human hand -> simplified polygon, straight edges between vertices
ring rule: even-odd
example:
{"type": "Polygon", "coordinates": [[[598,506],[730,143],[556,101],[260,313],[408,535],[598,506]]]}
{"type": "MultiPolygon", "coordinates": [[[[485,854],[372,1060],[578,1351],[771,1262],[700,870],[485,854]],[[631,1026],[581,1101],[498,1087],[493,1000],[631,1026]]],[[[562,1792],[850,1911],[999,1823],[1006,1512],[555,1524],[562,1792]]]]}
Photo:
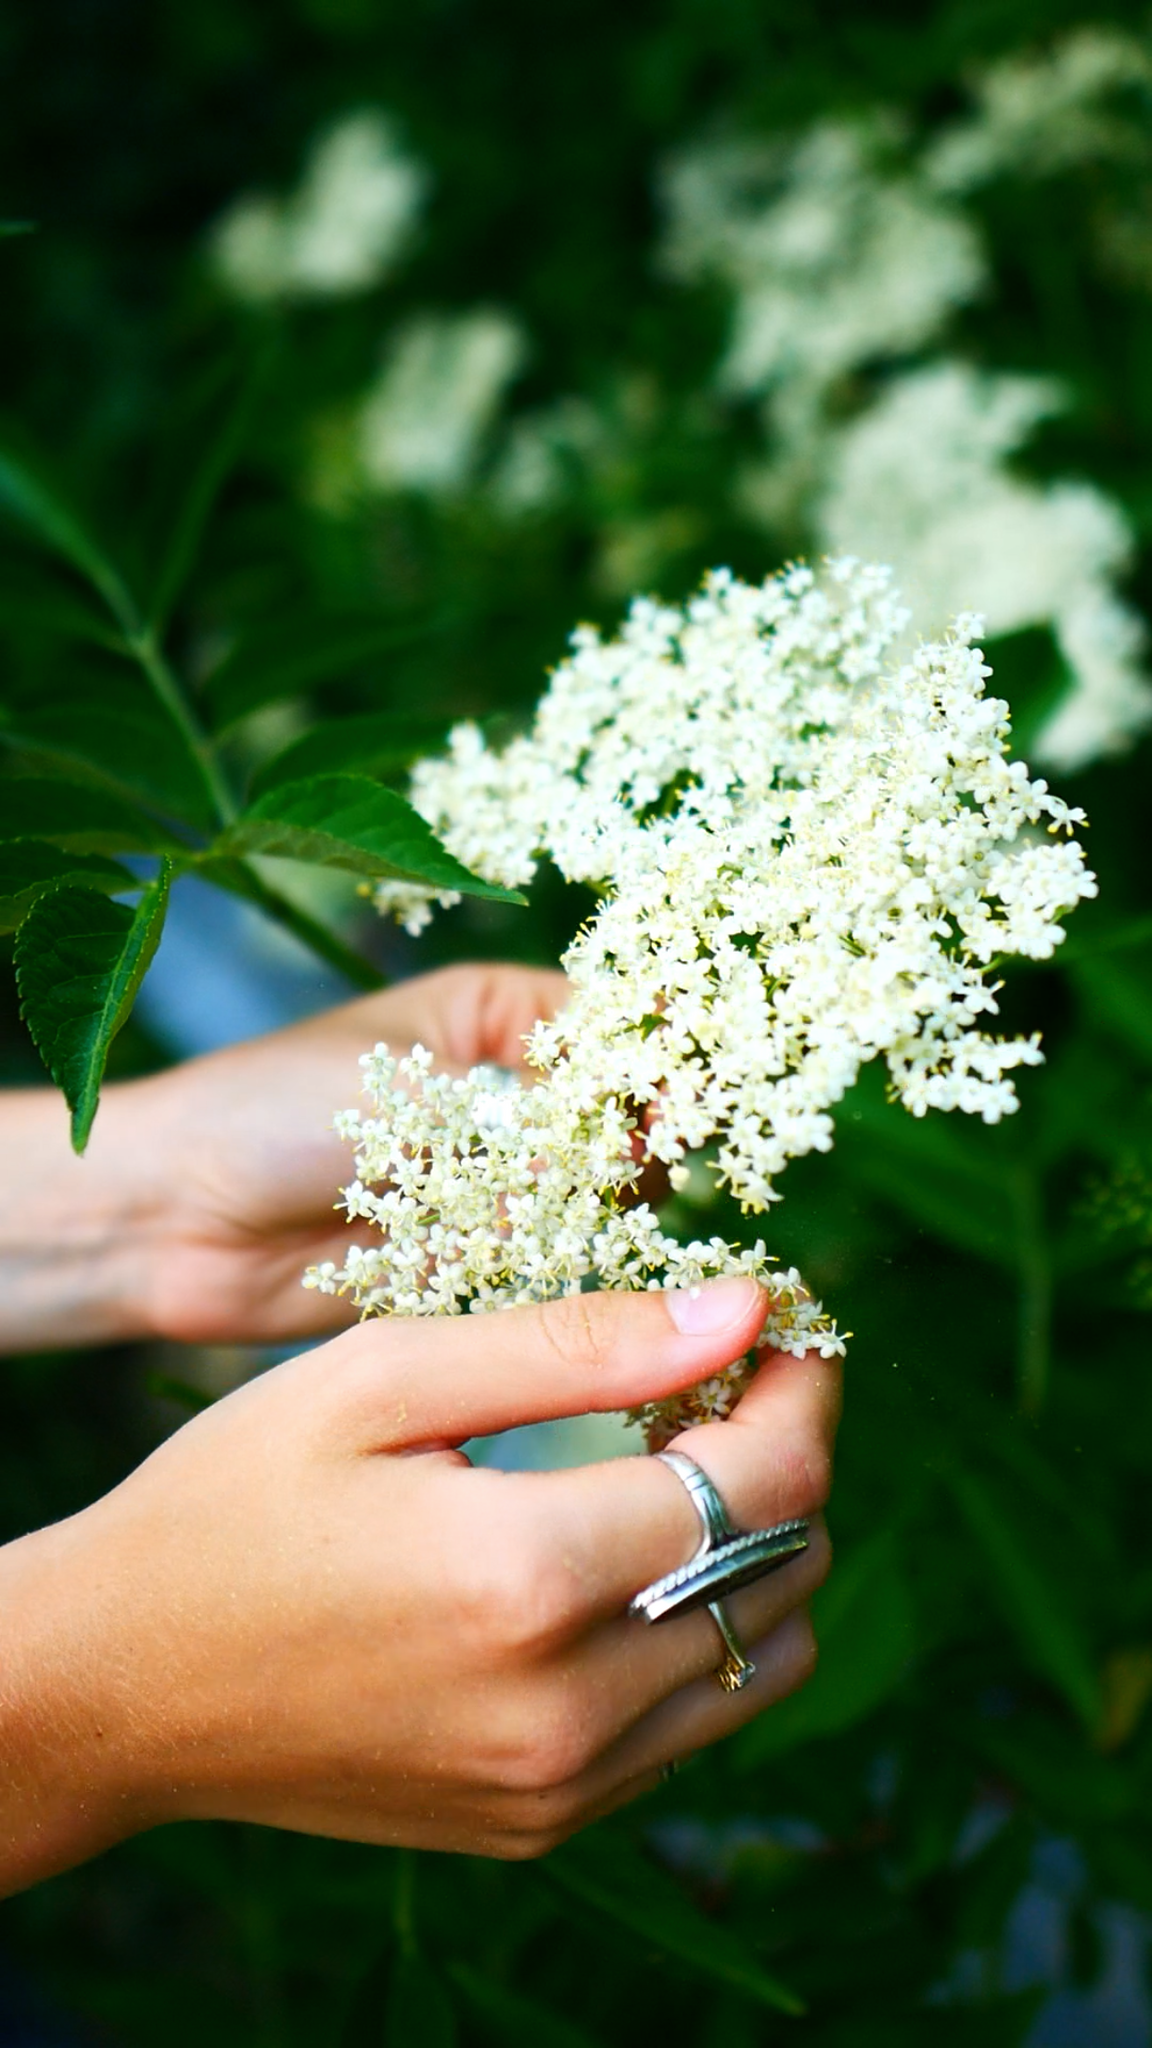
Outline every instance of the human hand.
{"type": "Polygon", "coordinates": [[[354,1320],[348,1303],[301,1287],[305,1266],[327,1258],[340,1264],[358,1229],[342,1221],[333,1206],[350,1170],[349,1148],[333,1133],[333,1114],[356,1103],[360,1087],[359,1056],[381,1039],[405,1049],[420,1040],[443,1065],[463,1070],[484,1060],[516,1068],[521,1063],[523,1034],[562,1004],[567,983],[557,972],[506,966],[460,966],[406,982],[278,1032],[106,1090],[85,1158],[70,1154],[64,1103],[48,1090],[12,1092],[0,1111],[0,1350],[154,1335],[185,1342],[282,1342],[332,1330],[354,1320]]]}
{"type": "MultiPolygon", "coordinates": [[[[728,1365],[755,1341],[766,1297],[739,1278],[678,1294],[601,1294],[473,1317],[369,1322],[251,1382],[176,1433],[119,1488],[79,1516],[0,1551],[0,1599],[15,1621],[0,1701],[0,1890],[17,1888],[155,1823],[192,1816],[240,1819],[326,1835],[512,1857],[535,1854],[656,1782],[660,1766],[718,1739],[803,1681],[815,1655],[804,1604],[829,1566],[827,1535],[816,1518],[808,1552],[728,1603],[758,1672],[738,1696],[718,1688],[719,1635],[701,1610],[650,1628],[625,1612],[632,1594],[694,1553],[699,1531],[686,1489],[663,1465],[642,1457],[550,1474],[473,1469],[457,1447],[465,1438],[541,1417],[621,1408],[668,1395],[728,1365]]],[[[739,1527],[817,1513],[825,1497],[840,1397],[836,1364],[771,1354],[732,1416],[677,1440],[713,1478],[739,1527]]]]}

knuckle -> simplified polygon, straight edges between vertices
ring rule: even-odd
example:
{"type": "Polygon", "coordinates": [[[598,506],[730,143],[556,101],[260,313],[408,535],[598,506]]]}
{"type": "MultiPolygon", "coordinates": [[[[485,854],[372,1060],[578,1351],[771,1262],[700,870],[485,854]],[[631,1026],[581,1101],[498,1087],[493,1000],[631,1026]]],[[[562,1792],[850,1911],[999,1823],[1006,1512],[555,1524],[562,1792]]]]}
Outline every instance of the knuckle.
{"type": "Polygon", "coordinates": [[[610,1344],[602,1297],[577,1292],[542,1306],[538,1311],[542,1336],[547,1346],[566,1367],[578,1362],[600,1367],[608,1363],[610,1344]]]}
{"type": "Polygon", "coordinates": [[[831,1491],[832,1475],[832,1461],[829,1449],[821,1441],[805,1441],[781,1449],[778,1476],[782,1502],[788,1516],[811,1517],[820,1513],[826,1505],[831,1491]]]}
{"type": "Polygon", "coordinates": [[[590,1727],[564,1695],[550,1705],[534,1701],[520,1747],[509,1765],[508,1776],[514,1790],[533,1795],[535,1809],[545,1821],[566,1815],[575,1796],[574,1787],[596,1752],[590,1727]]]}
{"type": "Polygon", "coordinates": [[[498,1647],[514,1656],[540,1655],[564,1639],[570,1627],[575,1589],[570,1574],[560,1562],[545,1553],[518,1561],[507,1569],[494,1620],[498,1647]]]}
{"type": "Polygon", "coordinates": [[[524,1829],[504,1834],[493,1845],[491,1853],[500,1860],[517,1862],[538,1860],[560,1846],[572,1831],[571,1828],[524,1829]]]}

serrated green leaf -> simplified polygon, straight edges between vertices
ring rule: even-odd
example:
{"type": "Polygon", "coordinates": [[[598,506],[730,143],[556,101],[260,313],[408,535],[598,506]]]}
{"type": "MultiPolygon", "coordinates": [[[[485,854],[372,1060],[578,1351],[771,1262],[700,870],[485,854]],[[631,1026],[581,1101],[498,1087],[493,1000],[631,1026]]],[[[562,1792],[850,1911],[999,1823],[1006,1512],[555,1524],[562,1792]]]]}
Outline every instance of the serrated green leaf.
{"type": "Polygon", "coordinates": [[[598,2048],[593,2037],[570,2020],[555,2013],[535,2000],[494,1981],[466,1963],[454,1961],[449,1964],[449,1974],[493,2037],[504,2048],[598,2048]]]}
{"type": "Polygon", "coordinates": [[[252,799],[274,787],[312,775],[348,771],[375,778],[408,767],[414,760],[438,750],[444,744],[445,728],[441,721],[412,721],[386,711],[323,722],[304,733],[257,769],[249,785],[252,799]]]}
{"type": "Polygon", "coordinates": [[[246,810],[209,849],[208,858],[268,855],[339,868],[371,878],[404,880],[494,900],[524,902],[522,895],[476,879],[444,848],[418,813],[398,794],[362,776],[334,775],[311,778],[272,789],[246,810]]]}
{"type": "Polygon", "coordinates": [[[402,1947],[396,1955],[388,1988],[382,2037],[385,2048],[456,2048],[457,2030],[451,2001],[441,1978],[420,1951],[405,1951],[402,1947]]]}
{"type": "Polygon", "coordinates": [[[213,829],[219,820],[200,762],[183,732],[140,678],[130,672],[121,677],[96,674],[81,697],[63,690],[36,704],[14,706],[11,721],[0,736],[40,770],[77,770],[84,781],[91,775],[115,792],[177,818],[197,829],[213,829]]]}
{"type": "Polygon", "coordinates": [[[213,728],[221,731],[269,703],[293,697],[315,685],[342,677],[396,648],[411,644],[433,630],[427,625],[396,625],[371,616],[341,620],[305,619],[251,633],[214,669],[204,684],[203,700],[213,728]]]}
{"type": "Polygon", "coordinates": [[[811,1604],[820,1652],[816,1673],[802,1690],[772,1707],[735,1737],[733,1746],[738,1769],[749,1770],[803,1742],[835,1734],[863,1719],[894,1691],[908,1671],[914,1654],[915,1628],[911,1596],[897,1539],[887,1530],[855,1547],[836,1567],[811,1604]]]}
{"type": "Polygon", "coordinates": [[[162,931],[172,871],[166,862],[155,882],[146,887],[134,909],[87,889],[61,888],[39,899],[16,935],[15,962],[22,1015],[50,1074],[62,1091],[72,1113],[72,1149],[82,1154],[89,1137],[111,1044],[127,1018],[162,931]]]}
{"type": "Polygon", "coordinates": [[[629,1934],[651,1943],[689,1969],[738,1990],[766,2007],[795,2016],[805,2011],[802,1999],[764,1969],[729,1928],[704,1916],[659,1865],[641,1856],[623,1833],[601,1827],[587,1832],[556,1850],[539,1866],[553,1882],[629,1934]]]}
{"type": "Polygon", "coordinates": [[[0,445],[0,506],[12,514],[41,545],[65,560],[96,589],[118,622],[128,630],[135,624],[135,607],[117,569],[92,538],[60,489],[23,455],[8,445],[0,445]]]}
{"type": "Polygon", "coordinates": [[[117,796],[82,783],[36,777],[0,779],[0,840],[38,838],[75,851],[110,853],[144,853],[174,851],[181,845],[172,832],[141,810],[117,796]]]}
{"type": "Polygon", "coordinates": [[[1090,1649],[1069,1607],[1066,1589],[1029,1544],[1010,1511],[983,1478],[977,1478],[967,1467],[949,1466],[943,1473],[988,1566],[983,1579],[1029,1655],[1035,1667],[1055,1685],[1087,1726],[1096,1726],[1100,1711],[1099,1684],[1090,1649]]]}
{"type": "Polygon", "coordinates": [[[18,628],[31,628],[41,634],[93,644],[107,650],[122,652],[125,645],[122,632],[99,610],[67,585],[64,578],[48,572],[35,573],[29,561],[21,560],[18,575],[10,574],[0,581],[0,620],[18,628]]]}
{"type": "Polygon", "coordinates": [[[96,855],[76,854],[39,839],[0,841],[0,931],[16,930],[38,897],[48,889],[64,885],[81,886],[111,894],[126,892],[139,885],[136,876],[115,861],[96,855]]]}

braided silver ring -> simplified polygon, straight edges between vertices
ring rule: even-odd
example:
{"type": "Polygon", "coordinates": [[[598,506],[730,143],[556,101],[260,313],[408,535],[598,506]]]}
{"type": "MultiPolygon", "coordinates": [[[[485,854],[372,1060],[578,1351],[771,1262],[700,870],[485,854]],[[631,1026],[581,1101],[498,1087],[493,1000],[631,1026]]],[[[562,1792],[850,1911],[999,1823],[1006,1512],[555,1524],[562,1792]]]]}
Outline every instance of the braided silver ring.
{"type": "Polygon", "coordinates": [[[723,1596],[776,1570],[808,1547],[808,1522],[792,1520],[765,1530],[741,1533],[733,1528],[721,1497],[712,1480],[693,1460],[674,1450],[656,1454],[684,1485],[701,1525],[701,1543],[688,1562],[649,1584],[631,1600],[628,1611],[653,1624],[705,1604],[721,1635],[726,1654],[715,1675],[723,1690],[734,1692],[746,1685],[755,1673],[723,1604],[723,1596]]]}

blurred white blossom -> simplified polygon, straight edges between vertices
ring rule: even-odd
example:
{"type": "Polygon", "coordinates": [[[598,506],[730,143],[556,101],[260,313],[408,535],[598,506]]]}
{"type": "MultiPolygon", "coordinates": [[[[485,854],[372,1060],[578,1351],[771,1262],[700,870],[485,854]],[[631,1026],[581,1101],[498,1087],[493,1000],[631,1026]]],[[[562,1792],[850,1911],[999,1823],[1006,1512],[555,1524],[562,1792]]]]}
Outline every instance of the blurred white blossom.
{"type": "Polygon", "coordinates": [[[427,192],[428,175],[400,146],[393,123],[382,112],[367,110],[346,115],[320,137],[313,148],[296,192],[283,200],[256,193],[240,197],[213,227],[209,248],[219,277],[237,297],[259,303],[292,297],[338,297],[368,290],[382,280],[404,250],[427,192]]]}
{"type": "MultiPolygon", "coordinates": [[[[792,1271],[775,1271],[764,1244],[677,1243],[646,1204],[622,1206],[647,1158],[683,1180],[687,1158],[708,1148],[714,1174],[752,1212],[779,1198],[774,1182],[790,1159],[832,1145],[832,1110],[868,1059],[884,1058],[894,1093],[912,1113],[959,1108],[994,1122],[1017,1107],[1011,1072],[1041,1058],[1036,1038],[996,1038],[993,963],[1014,953],[1045,960],[1061,940],[1060,915],[1096,888],[1070,830],[1079,817],[1007,755],[1007,706],[982,694],[986,670],[969,619],[901,664],[890,653],[908,623],[887,571],[841,559],[818,578],[799,566],[753,588],[717,571],[683,612],[638,600],[614,642],[582,627],[544,695],[531,731],[496,754],[472,724],[456,729],[448,757],[416,768],[412,800],[457,856],[486,878],[523,886],[547,854],[566,878],[593,885],[600,902],[564,957],[571,1003],[526,1041],[534,1085],[496,1085],[488,1068],[462,1078],[436,1075],[421,1051],[399,1062],[382,1046],[364,1060],[372,1111],[339,1119],[358,1151],[346,1209],[379,1227],[384,1239],[310,1273],[310,1285],[351,1294],[367,1310],[431,1313],[508,1305],[577,1290],[590,1275],[610,1288],[691,1285],[719,1272],[754,1272],[773,1298],[763,1341],[782,1349],[839,1351],[842,1341],[792,1271]]],[[[647,1417],[659,1430],[728,1409],[741,1371],[647,1417]]],[[[380,905],[417,919],[419,892],[380,885],[380,905]]]]}
{"type": "Polygon", "coordinates": [[[357,434],[360,462],[367,482],[383,490],[408,489],[448,495],[466,485],[507,388],[522,366],[528,353],[522,328],[498,308],[481,308],[455,316],[423,315],[412,320],[393,340],[378,381],[362,404],[357,434]]]}
{"type": "Polygon", "coordinates": [[[993,175],[1038,175],[1133,144],[1134,125],[1116,125],[1115,93],[1152,80],[1144,44],[1117,31],[1087,29],[1070,34],[1043,56],[1007,59],[978,82],[976,111],[918,156],[891,118],[818,123],[791,144],[710,146],[683,156],[667,175],[667,264],[684,278],[719,277],[732,291],[732,334],[716,375],[719,390],[763,397],[768,453],[744,467],[735,484],[743,510],[766,525],[805,532],[818,548],[862,553],[892,563],[925,631],[941,631],[960,605],[976,603],[994,635],[1034,625],[1050,626],[1072,680],[1035,741],[1038,758],[1064,771],[1120,748],[1152,718],[1152,692],[1143,672],[1144,636],[1138,616],[1114,589],[1132,557],[1132,540],[1122,511],[1100,490],[1080,482],[1033,483],[1017,474],[1012,462],[1040,418],[1065,406],[1066,396],[1044,380],[976,372],[946,354],[904,369],[908,357],[941,347],[953,313],[989,286],[988,266],[974,225],[963,212],[963,193],[993,175]]]}
{"type": "Polygon", "coordinates": [[[940,631],[973,592],[993,636],[1040,624],[1050,626],[1072,679],[1072,687],[1038,732],[1033,750],[1043,762],[1065,771],[1112,751],[1152,719],[1152,692],[1140,669],[1145,640],[1140,618],[1114,593],[1113,581],[1129,564],[1133,540],[1118,506],[1090,484],[1064,481],[1044,485],[1020,478],[1006,464],[1041,417],[1061,408],[1062,393],[1046,379],[984,374],[961,363],[944,361],[893,379],[872,406],[830,439],[825,486],[814,508],[814,527],[821,545],[838,552],[852,544],[891,563],[926,631],[940,631]]]}
{"type": "Polygon", "coordinates": [[[948,129],[924,156],[924,172],[929,183],[942,193],[961,194],[1004,174],[1030,178],[1048,176],[1082,163],[1148,156],[1148,92],[1152,84],[1152,53],[1147,42],[1111,26],[1088,25],[1072,30],[1043,53],[1017,53],[990,67],[976,82],[974,114],[948,129]],[[1138,94],[1137,107],[1125,110],[1120,96],[1138,94]]]}
{"type": "Polygon", "coordinates": [[[959,209],[893,161],[900,136],[896,126],[878,117],[868,122],[822,121],[791,144],[730,143],[687,152],[665,174],[665,195],[669,217],[663,260],[672,274],[689,280],[717,276],[734,292],[732,333],[717,375],[722,389],[752,395],[791,383],[815,392],[873,358],[904,354],[932,338],[953,309],[971,299],[984,283],[985,265],[977,232],[959,209]]]}

